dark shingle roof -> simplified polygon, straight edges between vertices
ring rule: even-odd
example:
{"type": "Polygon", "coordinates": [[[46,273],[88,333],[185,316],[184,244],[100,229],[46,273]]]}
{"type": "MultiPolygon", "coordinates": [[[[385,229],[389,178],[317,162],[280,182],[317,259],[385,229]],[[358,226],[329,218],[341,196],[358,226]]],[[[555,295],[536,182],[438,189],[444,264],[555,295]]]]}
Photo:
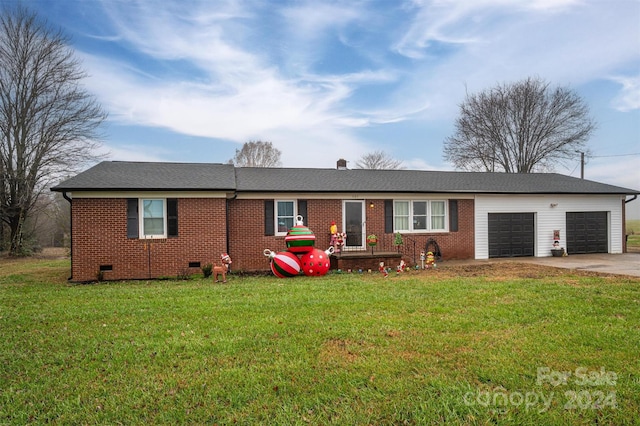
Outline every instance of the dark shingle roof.
{"type": "Polygon", "coordinates": [[[102,190],[235,190],[234,166],[221,164],[133,162],[105,161],[55,186],[52,190],[57,191],[102,190]]]}
{"type": "Polygon", "coordinates": [[[496,173],[404,170],[355,170],[288,168],[235,168],[231,165],[194,163],[103,162],[51,189],[55,191],[94,190],[225,190],[241,192],[351,192],[369,193],[376,192],[399,193],[503,193],[510,194],[523,193],[546,194],[555,193],[578,194],[640,194],[639,191],[553,173],[516,174],[496,173]]]}
{"type": "Polygon", "coordinates": [[[553,173],[531,174],[514,174],[498,173],[402,170],[347,170],[325,169],[281,169],[239,168],[236,172],[237,186],[240,191],[273,192],[441,192],[484,193],[603,193],[630,194],[639,192],[628,189],[553,173]]]}

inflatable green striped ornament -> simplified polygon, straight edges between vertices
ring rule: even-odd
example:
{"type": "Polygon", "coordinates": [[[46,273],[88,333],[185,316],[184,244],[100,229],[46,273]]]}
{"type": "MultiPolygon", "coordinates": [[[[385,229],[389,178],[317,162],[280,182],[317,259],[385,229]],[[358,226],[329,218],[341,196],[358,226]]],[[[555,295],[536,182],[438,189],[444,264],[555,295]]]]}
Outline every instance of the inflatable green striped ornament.
{"type": "Polygon", "coordinates": [[[296,224],[288,232],[285,241],[288,251],[293,253],[300,254],[308,253],[314,248],[315,240],[315,236],[311,230],[303,224],[303,217],[299,215],[296,218],[296,224]]]}

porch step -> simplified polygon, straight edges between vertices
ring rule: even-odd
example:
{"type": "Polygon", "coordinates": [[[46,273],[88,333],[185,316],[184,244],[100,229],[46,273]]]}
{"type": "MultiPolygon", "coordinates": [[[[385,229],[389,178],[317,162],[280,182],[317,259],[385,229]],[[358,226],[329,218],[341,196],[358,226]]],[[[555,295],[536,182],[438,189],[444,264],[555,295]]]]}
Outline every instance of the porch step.
{"type": "Polygon", "coordinates": [[[331,256],[340,259],[360,259],[383,258],[400,258],[403,254],[398,252],[392,251],[376,251],[372,253],[371,251],[346,251],[348,252],[335,253],[331,256]]]}
{"type": "Polygon", "coordinates": [[[365,271],[370,270],[377,271],[379,267],[379,263],[383,262],[385,266],[394,268],[400,261],[402,254],[395,251],[387,252],[382,251],[371,253],[371,251],[352,251],[333,254],[330,258],[330,267],[333,271],[339,269],[345,271],[349,270],[358,271],[360,270],[365,271]]]}

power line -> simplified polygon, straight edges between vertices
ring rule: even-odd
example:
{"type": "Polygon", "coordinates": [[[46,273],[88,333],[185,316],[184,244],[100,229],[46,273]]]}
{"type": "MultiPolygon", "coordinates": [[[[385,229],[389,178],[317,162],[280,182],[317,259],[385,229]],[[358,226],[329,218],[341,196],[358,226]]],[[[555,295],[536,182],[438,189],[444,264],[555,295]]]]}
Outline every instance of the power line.
{"type": "Polygon", "coordinates": [[[635,156],[640,155],[640,153],[628,153],[630,154],[626,154],[608,155],[589,155],[590,158],[599,158],[612,157],[616,157],[635,156]]]}

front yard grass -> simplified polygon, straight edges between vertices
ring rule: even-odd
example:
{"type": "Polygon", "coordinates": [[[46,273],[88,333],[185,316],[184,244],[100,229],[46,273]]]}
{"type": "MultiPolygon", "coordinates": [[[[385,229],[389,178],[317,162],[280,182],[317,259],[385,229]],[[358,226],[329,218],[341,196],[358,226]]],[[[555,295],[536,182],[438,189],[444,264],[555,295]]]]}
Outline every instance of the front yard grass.
{"type": "Polygon", "coordinates": [[[123,282],[76,285],[66,283],[67,260],[36,260],[20,262],[0,261],[0,424],[48,423],[73,424],[195,423],[200,424],[545,424],[634,424],[640,411],[640,280],[508,263],[455,267],[383,277],[378,274],[330,274],[321,278],[230,277],[228,284],[217,284],[205,279],[123,282]]]}

